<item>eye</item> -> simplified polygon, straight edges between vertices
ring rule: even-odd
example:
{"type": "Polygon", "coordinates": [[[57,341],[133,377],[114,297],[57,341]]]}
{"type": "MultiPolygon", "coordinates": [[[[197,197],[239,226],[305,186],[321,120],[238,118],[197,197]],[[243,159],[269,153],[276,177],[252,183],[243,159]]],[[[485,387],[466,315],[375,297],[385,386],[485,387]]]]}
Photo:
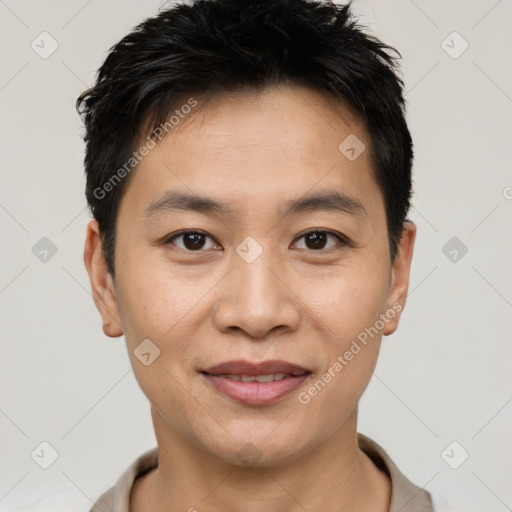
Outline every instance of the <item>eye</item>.
{"type": "MultiPolygon", "coordinates": [[[[199,252],[202,250],[221,248],[211,237],[201,231],[193,230],[178,232],[165,240],[165,244],[171,244],[182,250],[189,252],[199,252]]],[[[301,235],[296,240],[304,239],[305,247],[299,247],[297,248],[317,251],[333,249],[337,246],[344,246],[349,244],[348,239],[342,235],[326,230],[315,229],[301,235]],[[329,246],[329,239],[331,242],[329,246]]]]}
{"type": "Polygon", "coordinates": [[[197,252],[203,249],[207,249],[219,247],[213,239],[204,233],[197,231],[183,231],[173,235],[166,240],[165,243],[174,245],[183,250],[188,251],[193,251],[197,252]],[[173,242],[176,240],[181,240],[181,244],[173,242]],[[211,240],[208,246],[207,240],[211,240]]]}
{"type": "Polygon", "coordinates": [[[301,249],[309,249],[314,251],[331,249],[339,245],[343,246],[348,244],[348,240],[343,236],[330,231],[317,229],[315,230],[311,230],[303,234],[296,240],[304,239],[306,247],[298,247],[301,249]],[[335,239],[335,243],[327,246],[329,239],[335,239]]]}

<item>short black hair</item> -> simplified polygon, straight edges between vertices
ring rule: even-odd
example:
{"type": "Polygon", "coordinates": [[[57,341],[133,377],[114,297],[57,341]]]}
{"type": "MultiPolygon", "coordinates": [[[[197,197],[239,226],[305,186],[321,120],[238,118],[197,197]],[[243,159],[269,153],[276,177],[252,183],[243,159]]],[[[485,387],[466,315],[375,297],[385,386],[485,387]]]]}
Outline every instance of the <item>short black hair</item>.
{"type": "Polygon", "coordinates": [[[256,91],[279,84],[300,85],[337,97],[352,106],[363,121],[370,140],[370,157],[375,178],[384,196],[391,262],[395,257],[409,208],[412,191],[411,171],[413,156],[412,142],[405,118],[404,84],[398,73],[399,52],[365,31],[351,13],[351,2],[344,5],[312,0],[196,0],[191,3],[179,3],[142,22],[112,48],[98,72],[95,84],[79,96],[76,106],[85,124],[85,143],[86,198],[100,229],[103,251],[109,272],[114,276],[114,255],[117,211],[124,190],[137,163],[134,152],[137,144],[147,136],[148,143],[155,140],[155,129],[164,122],[171,111],[193,93],[209,99],[219,91],[256,91]]]}

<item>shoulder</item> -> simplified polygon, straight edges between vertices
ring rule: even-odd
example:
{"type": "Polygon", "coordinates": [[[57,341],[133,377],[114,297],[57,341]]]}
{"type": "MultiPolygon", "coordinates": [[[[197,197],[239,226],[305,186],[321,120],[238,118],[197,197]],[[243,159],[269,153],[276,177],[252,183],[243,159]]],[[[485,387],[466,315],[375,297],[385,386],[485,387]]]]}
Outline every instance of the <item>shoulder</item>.
{"type": "Polygon", "coordinates": [[[95,512],[98,510],[105,512],[109,512],[114,510],[113,505],[114,507],[114,499],[115,487],[111,487],[98,498],[95,502],[90,512],[95,512]]]}
{"type": "Polygon", "coordinates": [[[96,512],[100,510],[103,512],[129,512],[130,497],[132,489],[136,480],[158,466],[158,448],[156,447],[147,451],[133,461],[116,482],[115,485],[102,494],[96,501],[89,512],[96,512]]]}
{"type": "Polygon", "coordinates": [[[421,488],[410,481],[406,477],[399,469],[384,449],[374,441],[362,434],[358,434],[358,443],[359,447],[373,462],[379,470],[383,471],[389,476],[391,483],[391,500],[389,512],[437,512],[433,507],[432,497],[426,489],[421,488]]]}

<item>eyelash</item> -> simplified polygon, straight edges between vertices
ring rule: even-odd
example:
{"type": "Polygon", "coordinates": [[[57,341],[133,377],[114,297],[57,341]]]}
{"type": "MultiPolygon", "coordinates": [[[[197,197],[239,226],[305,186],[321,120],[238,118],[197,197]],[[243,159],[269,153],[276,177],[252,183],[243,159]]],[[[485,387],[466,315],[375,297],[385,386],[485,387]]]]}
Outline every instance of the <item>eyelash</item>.
{"type": "MultiPolygon", "coordinates": [[[[330,252],[344,246],[350,245],[349,239],[343,235],[330,230],[320,229],[312,229],[298,236],[294,241],[297,241],[313,233],[320,233],[330,235],[334,237],[338,240],[338,245],[327,249],[304,249],[313,252],[330,252]]],[[[173,240],[185,234],[198,234],[203,235],[217,243],[213,238],[206,233],[200,230],[192,230],[183,230],[168,237],[164,240],[164,244],[172,244],[173,240]]],[[[194,253],[205,252],[204,248],[196,251],[185,249],[178,247],[178,249],[185,252],[194,253]]]]}

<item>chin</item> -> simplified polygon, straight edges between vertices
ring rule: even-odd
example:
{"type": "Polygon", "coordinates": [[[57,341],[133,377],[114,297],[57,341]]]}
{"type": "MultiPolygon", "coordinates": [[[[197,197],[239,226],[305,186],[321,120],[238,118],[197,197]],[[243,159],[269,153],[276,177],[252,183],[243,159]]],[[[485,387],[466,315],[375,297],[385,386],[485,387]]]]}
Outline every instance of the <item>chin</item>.
{"type": "Polygon", "coordinates": [[[209,442],[203,446],[216,457],[233,466],[258,468],[275,467],[287,464],[292,462],[308,451],[307,447],[304,443],[305,439],[304,432],[294,435],[288,431],[284,430],[278,433],[277,429],[269,436],[266,429],[258,428],[253,424],[251,428],[237,432],[230,431],[231,435],[226,434],[220,438],[216,438],[216,443],[212,447],[209,442]]]}

